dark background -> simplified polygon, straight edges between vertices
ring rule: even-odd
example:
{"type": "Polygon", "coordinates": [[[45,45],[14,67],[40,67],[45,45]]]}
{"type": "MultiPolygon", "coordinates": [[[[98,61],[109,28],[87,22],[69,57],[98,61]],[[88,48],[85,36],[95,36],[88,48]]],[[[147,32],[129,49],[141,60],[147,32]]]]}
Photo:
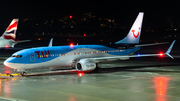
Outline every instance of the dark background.
{"type": "MultiPolygon", "coordinates": [[[[55,37],[55,39],[62,43],[63,42],[67,43],[71,42],[71,41],[75,43],[79,42],[83,43],[108,43],[117,41],[125,37],[133,23],[139,12],[143,12],[145,13],[144,17],[141,38],[142,42],[146,43],[149,42],[153,42],[170,41],[175,39],[179,40],[180,35],[179,34],[180,26],[179,1],[149,1],[151,2],[146,1],[142,2],[143,1],[127,1],[107,0],[106,1],[100,0],[95,1],[73,0],[51,0],[47,1],[41,0],[31,0],[27,1],[21,0],[0,0],[0,33],[3,33],[12,19],[15,18],[19,18],[20,20],[18,25],[17,38],[20,39],[25,39],[38,40],[38,38],[49,40],[51,37],[55,37]],[[106,22],[100,22],[96,20],[100,18],[105,19],[107,18],[115,21],[116,25],[112,28],[104,28],[99,27],[99,25],[106,22]],[[92,15],[97,17],[93,19],[90,19],[88,23],[80,22],[80,19],[84,18],[86,13],[90,13],[88,12],[92,12],[91,16],[92,15]],[[73,17],[72,21],[77,22],[76,25],[71,24],[71,19],[63,20],[69,23],[63,28],[64,24],[59,24],[58,20],[68,18],[69,16],[73,17]],[[47,20],[47,21],[51,21],[57,22],[52,25],[46,26],[40,24],[47,20]],[[82,37],[85,32],[87,35],[86,37],[82,37]],[[39,27],[34,27],[35,24],[38,24],[39,27]],[[61,33],[63,35],[57,35],[57,33],[61,33]],[[45,35],[39,35],[45,32],[45,35]],[[92,34],[96,32],[96,35],[92,34]],[[73,26],[73,28],[69,27],[73,26]]],[[[105,24],[108,26],[113,26],[115,25],[105,24]]]]}

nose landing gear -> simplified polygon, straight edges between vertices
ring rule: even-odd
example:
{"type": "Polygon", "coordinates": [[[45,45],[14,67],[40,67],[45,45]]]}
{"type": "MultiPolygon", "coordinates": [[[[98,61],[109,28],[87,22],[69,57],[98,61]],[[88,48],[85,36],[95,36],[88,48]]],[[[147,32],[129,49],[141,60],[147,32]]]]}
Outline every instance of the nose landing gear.
{"type": "Polygon", "coordinates": [[[22,76],[26,76],[26,72],[21,72],[20,76],[21,75],[22,76]]]}

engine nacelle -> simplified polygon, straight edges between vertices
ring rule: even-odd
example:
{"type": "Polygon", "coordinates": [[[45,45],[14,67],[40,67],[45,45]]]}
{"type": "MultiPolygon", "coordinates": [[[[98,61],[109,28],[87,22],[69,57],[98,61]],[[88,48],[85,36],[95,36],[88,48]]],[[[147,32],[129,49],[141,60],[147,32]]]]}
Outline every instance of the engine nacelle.
{"type": "Polygon", "coordinates": [[[75,70],[81,71],[85,71],[94,70],[96,67],[96,63],[91,62],[82,60],[81,60],[77,62],[75,68],[77,69],[75,70]]]}

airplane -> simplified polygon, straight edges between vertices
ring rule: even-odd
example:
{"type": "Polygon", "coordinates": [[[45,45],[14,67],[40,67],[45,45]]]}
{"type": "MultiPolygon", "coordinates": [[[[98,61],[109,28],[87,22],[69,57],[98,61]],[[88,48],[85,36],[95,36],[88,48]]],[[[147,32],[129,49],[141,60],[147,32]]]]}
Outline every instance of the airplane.
{"type": "Polygon", "coordinates": [[[18,25],[18,20],[20,19],[13,19],[10,24],[7,28],[3,34],[0,38],[0,48],[6,48],[4,49],[10,48],[14,48],[14,45],[18,43],[27,42],[31,40],[24,40],[20,41],[16,39],[15,40],[17,27],[18,25]]]}
{"type": "Polygon", "coordinates": [[[98,66],[97,68],[98,63],[103,62],[119,60],[127,60],[133,57],[159,56],[167,55],[172,58],[174,58],[169,54],[173,46],[175,41],[173,41],[173,42],[169,48],[165,53],[157,54],[142,54],[134,55],[133,53],[140,49],[140,47],[144,46],[148,46],[155,45],[157,44],[147,44],[139,45],[139,43],[142,26],[143,17],[144,13],[140,12],[137,17],[129,32],[125,38],[112,44],[104,45],[80,45],[60,46],[52,46],[52,43],[53,39],[52,39],[47,47],[42,47],[32,48],[21,50],[15,53],[10,57],[4,61],[4,65],[18,71],[19,70],[24,71],[20,74],[24,75],[26,74],[25,70],[32,69],[44,68],[53,67],[70,66],[74,68],[78,71],[92,71],[98,68],[98,66]]]}

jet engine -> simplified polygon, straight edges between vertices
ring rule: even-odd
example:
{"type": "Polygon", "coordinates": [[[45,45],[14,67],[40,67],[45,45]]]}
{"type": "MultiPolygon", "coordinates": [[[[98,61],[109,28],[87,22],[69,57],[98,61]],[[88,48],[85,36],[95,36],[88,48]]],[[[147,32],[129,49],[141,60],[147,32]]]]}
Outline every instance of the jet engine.
{"type": "Polygon", "coordinates": [[[96,67],[96,63],[91,62],[83,60],[81,60],[77,62],[75,68],[77,69],[75,70],[82,71],[87,71],[94,70],[96,67]]]}

